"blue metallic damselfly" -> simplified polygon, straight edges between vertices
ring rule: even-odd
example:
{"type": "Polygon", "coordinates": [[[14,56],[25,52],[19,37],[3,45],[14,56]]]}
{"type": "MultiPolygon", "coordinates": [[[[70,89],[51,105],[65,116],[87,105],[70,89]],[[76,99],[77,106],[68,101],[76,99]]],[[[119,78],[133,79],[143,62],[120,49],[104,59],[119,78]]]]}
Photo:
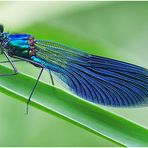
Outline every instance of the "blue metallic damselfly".
{"type": "Polygon", "coordinates": [[[66,88],[78,96],[93,103],[117,107],[125,107],[134,106],[147,105],[148,99],[148,70],[139,66],[123,62],[116,60],[98,56],[92,55],[76,49],[63,45],[59,43],[48,40],[39,40],[28,34],[11,34],[4,32],[2,24],[0,27],[0,41],[1,53],[5,55],[8,61],[11,65],[13,67],[14,73],[10,74],[4,74],[0,76],[7,76],[19,74],[15,66],[14,61],[12,61],[11,57],[21,60],[26,61],[37,67],[41,69],[40,73],[32,90],[27,102],[27,114],[28,112],[28,107],[29,103],[44,69],[48,69],[53,85],[54,83],[53,74],[60,78],[67,86],[66,88]]]}

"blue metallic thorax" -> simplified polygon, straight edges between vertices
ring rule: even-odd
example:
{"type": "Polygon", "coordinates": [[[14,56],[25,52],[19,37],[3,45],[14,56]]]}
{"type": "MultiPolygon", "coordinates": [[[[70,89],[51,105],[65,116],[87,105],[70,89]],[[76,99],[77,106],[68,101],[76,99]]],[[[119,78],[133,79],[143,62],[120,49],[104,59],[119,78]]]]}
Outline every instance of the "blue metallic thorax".
{"type": "Polygon", "coordinates": [[[15,57],[13,56],[17,57],[29,59],[31,60],[31,56],[35,55],[35,53],[34,40],[32,36],[28,34],[13,34],[3,33],[3,42],[2,47],[6,48],[7,50],[8,48],[8,53],[9,55],[15,57]]]}
{"type": "Polygon", "coordinates": [[[5,33],[1,33],[0,41],[2,48],[6,49],[8,53],[8,55],[15,58],[19,58],[27,61],[38,67],[41,67],[43,64],[44,63],[40,60],[35,60],[37,59],[36,54],[37,51],[35,47],[35,43],[34,39],[31,35],[27,34],[13,34],[5,33]],[[33,58],[34,57],[36,58],[33,58]]]}
{"type": "Polygon", "coordinates": [[[37,50],[36,49],[34,43],[35,45],[35,42],[32,36],[28,34],[13,34],[3,33],[4,39],[3,43],[4,41],[3,47],[7,49],[8,49],[8,54],[13,57],[22,58],[27,61],[38,67],[44,67],[48,69],[52,69],[54,71],[62,73],[61,69],[56,65],[54,63],[50,63],[45,60],[44,60],[36,55],[37,50]]]}
{"type": "Polygon", "coordinates": [[[23,40],[28,40],[31,35],[27,34],[11,34],[7,37],[11,40],[18,40],[16,39],[23,40]]]}
{"type": "Polygon", "coordinates": [[[9,35],[8,38],[8,44],[6,44],[10,47],[13,47],[18,50],[22,50],[20,51],[26,50],[26,53],[28,49],[29,51],[30,45],[28,44],[28,40],[30,37],[30,35],[26,34],[15,34],[13,35],[9,35]]]}

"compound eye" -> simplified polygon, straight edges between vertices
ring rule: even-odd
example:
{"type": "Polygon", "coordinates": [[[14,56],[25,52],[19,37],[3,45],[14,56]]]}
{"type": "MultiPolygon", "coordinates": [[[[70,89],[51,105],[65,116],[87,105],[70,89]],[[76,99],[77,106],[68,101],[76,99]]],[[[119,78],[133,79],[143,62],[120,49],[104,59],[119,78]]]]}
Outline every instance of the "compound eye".
{"type": "Polygon", "coordinates": [[[0,25],[0,31],[1,33],[5,30],[4,29],[3,25],[0,25]]]}

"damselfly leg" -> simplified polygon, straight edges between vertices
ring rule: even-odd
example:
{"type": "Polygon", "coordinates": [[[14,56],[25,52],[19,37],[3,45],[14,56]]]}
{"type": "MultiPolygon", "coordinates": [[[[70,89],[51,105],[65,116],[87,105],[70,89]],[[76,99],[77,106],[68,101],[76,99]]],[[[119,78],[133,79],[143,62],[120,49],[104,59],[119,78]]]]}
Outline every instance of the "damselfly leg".
{"type": "MultiPolygon", "coordinates": [[[[44,69],[44,67],[42,67],[37,79],[35,84],[28,99],[27,102],[26,114],[28,114],[29,106],[30,101],[33,94],[36,88],[42,74],[44,69]]],[[[53,77],[51,71],[49,71],[51,79],[52,84],[54,87],[54,82],[53,77]]]]}
{"type": "Polygon", "coordinates": [[[52,85],[54,86],[54,82],[51,70],[49,70],[49,72],[51,80],[52,85]]]}
{"type": "MultiPolygon", "coordinates": [[[[27,101],[26,114],[28,114],[29,106],[30,101],[33,94],[36,88],[42,74],[44,69],[43,65],[40,64],[29,60],[27,59],[22,58],[18,57],[13,57],[15,58],[19,58],[13,61],[12,59],[11,61],[11,59],[4,50],[3,53],[7,59],[7,61],[4,61],[0,62],[1,63],[10,63],[13,69],[14,73],[10,74],[0,74],[0,76],[8,76],[17,75],[18,73],[18,71],[14,63],[15,62],[25,61],[30,62],[33,64],[34,64],[39,67],[41,68],[41,70],[38,76],[34,86],[33,87],[32,91],[31,92],[27,101]]],[[[49,71],[51,79],[52,86],[53,84],[54,86],[54,82],[53,77],[51,71],[49,71]]]]}
{"type": "Polygon", "coordinates": [[[8,61],[4,61],[0,62],[1,63],[10,63],[12,67],[14,72],[10,74],[0,74],[0,76],[13,76],[18,74],[18,71],[15,65],[11,59],[10,58],[4,50],[3,52],[4,56],[6,57],[8,61]]]}
{"type": "Polygon", "coordinates": [[[35,90],[41,76],[43,72],[44,68],[42,67],[38,77],[34,86],[32,90],[28,100],[27,99],[27,103],[26,114],[28,114],[28,107],[32,96],[35,90]]]}

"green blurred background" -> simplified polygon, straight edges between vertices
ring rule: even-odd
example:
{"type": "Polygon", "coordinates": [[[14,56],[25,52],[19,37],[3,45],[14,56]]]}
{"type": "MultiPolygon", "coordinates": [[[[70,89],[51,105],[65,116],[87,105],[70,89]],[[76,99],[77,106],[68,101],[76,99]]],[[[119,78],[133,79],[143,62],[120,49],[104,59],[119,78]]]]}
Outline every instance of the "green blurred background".
{"type": "MultiPolygon", "coordinates": [[[[48,39],[56,41],[88,52],[94,54],[112,58],[132,63],[148,68],[148,45],[147,41],[148,37],[148,2],[71,2],[37,2],[0,2],[0,23],[5,26],[5,31],[19,33],[23,32],[31,34],[39,39],[48,39]]],[[[19,101],[3,93],[0,93],[0,146],[121,146],[113,141],[97,135],[53,115],[50,115],[33,107],[30,107],[29,116],[25,115],[26,104],[19,101]]],[[[148,107],[132,109],[122,109],[102,107],[102,108],[119,115],[145,127],[148,128],[148,118],[147,118],[148,107]]],[[[24,73],[32,77],[36,77],[39,71],[38,69],[27,63],[22,62],[16,64],[16,65],[20,72],[24,73]]],[[[44,72],[44,76],[42,77],[42,81],[49,82],[49,76],[47,72],[44,72]]],[[[0,58],[3,59],[2,55],[0,58]]]]}

